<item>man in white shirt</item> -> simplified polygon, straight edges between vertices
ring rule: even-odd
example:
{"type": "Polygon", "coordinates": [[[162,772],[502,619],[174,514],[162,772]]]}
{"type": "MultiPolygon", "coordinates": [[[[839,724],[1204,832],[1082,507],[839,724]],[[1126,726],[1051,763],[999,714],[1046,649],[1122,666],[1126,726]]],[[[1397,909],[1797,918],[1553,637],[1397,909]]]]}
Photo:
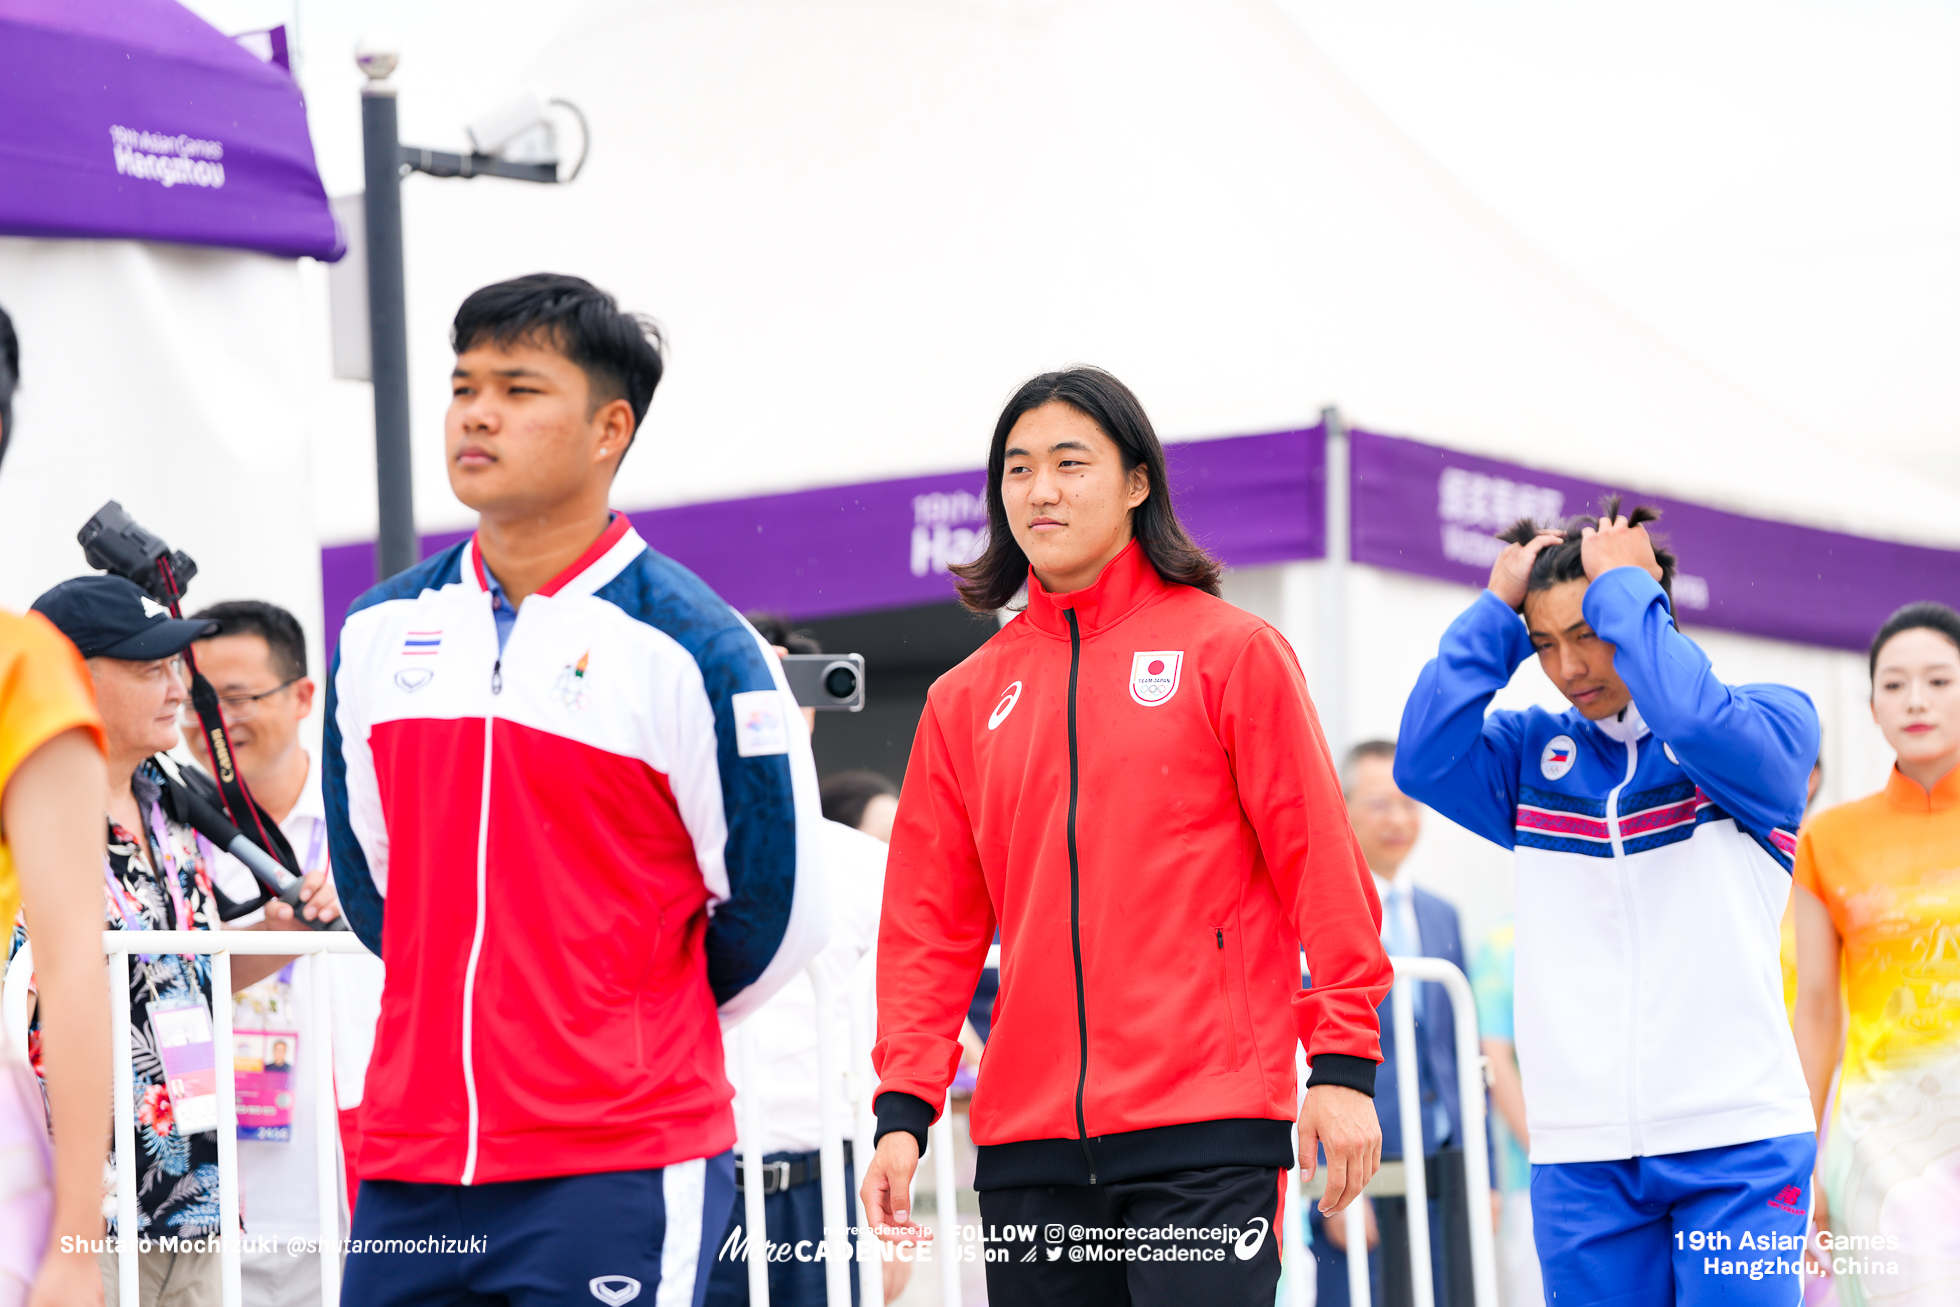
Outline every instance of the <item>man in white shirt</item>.
{"type": "MultiPolygon", "coordinates": [[[[816,989],[807,975],[799,975],[741,1024],[753,1035],[756,1139],[738,1139],[738,1197],[718,1250],[705,1301],[707,1307],[746,1307],[748,1298],[742,1156],[751,1146],[761,1149],[765,1168],[765,1222],[769,1243],[791,1247],[787,1261],[771,1260],[769,1279],[771,1307],[823,1307],[825,1296],[825,1262],[815,1261],[815,1247],[822,1237],[818,1047],[816,989]],[[807,1260],[799,1260],[794,1249],[805,1240],[807,1260]]],[[[862,1004],[870,1023],[865,1040],[865,1056],[840,1068],[837,1103],[847,1103],[846,1088],[852,1078],[867,1093],[877,1078],[868,1058],[876,942],[882,902],[886,843],[836,820],[824,820],[817,829],[829,896],[830,940],[812,964],[824,973],[832,998],[829,1022],[839,1038],[850,1040],[852,1004],[862,1004]]],[[[815,639],[771,615],[752,613],[747,618],[779,653],[822,653],[815,639]]],[[[724,1032],[726,1072],[737,1093],[735,1107],[738,1130],[745,1125],[748,1087],[741,1076],[737,1029],[724,1032]]],[[[846,1226],[858,1224],[848,1111],[837,1122],[846,1134],[846,1226]]],[[[894,1260],[883,1263],[884,1298],[889,1302],[902,1292],[913,1264],[894,1260]]],[[[852,1265],[852,1301],[859,1306],[857,1273],[852,1265]]],[[[814,731],[816,711],[804,708],[805,720],[814,731]]]]}
{"type": "MultiPolygon", "coordinates": [[[[379,1009],[382,974],[380,959],[366,957],[303,958],[234,997],[234,1023],[239,1085],[239,1163],[242,1213],[247,1241],[242,1266],[246,1307],[312,1307],[319,1302],[317,1132],[323,1125],[339,1138],[359,1102],[379,1009]],[[317,967],[325,961],[331,978],[332,1038],[337,1104],[318,1104],[312,1058],[320,1047],[313,1025],[312,990],[317,967]]],[[[217,633],[194,644],[197,663],[217,691],[240,772],[261,806],[277,821],[307,873],[328,869],[326,823],[318,764],[300,742],[300,725],[311,712],[316,684],[307,676],[304,636],[293,615],[269,603],[243,601],[214,604],[196,616],[220,623],[217,633]]],[[[217,861],[219,885],[234,900],[257,898],[257,887],[243,866],[226,856],[217,861]]],[[[193,720],[184,733],[199,761],[208,764],[193,720]]],[[[340,1198],[343,1236],[354,1178],[346,1175],[340,1198]]]]}

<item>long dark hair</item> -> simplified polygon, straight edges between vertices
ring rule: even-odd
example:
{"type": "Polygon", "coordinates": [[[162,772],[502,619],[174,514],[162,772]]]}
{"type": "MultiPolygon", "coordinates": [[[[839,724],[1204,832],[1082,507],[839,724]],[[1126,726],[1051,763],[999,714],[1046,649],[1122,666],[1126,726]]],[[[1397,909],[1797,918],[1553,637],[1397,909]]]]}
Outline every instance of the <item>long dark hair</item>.
{"type": "Polygon", "coordinates": [[[1175,516],[1163,447],[1135,394],[1112,374],[1095,367],[1081,366],[1035,376],[1020,387],[999,415],[988,457],[988,536],[985,551],[975,561],[949,568],[957,576],[960,601],[974,612],[990,612],[1005,607],[1026,583],[1030,562],[1012,536],[1002,492],[1008,434],[1025,413],[1051,402],[1065,403],[1093,421],[1118,448],[1125,475],[1142,465],[1148,480],[1149,496],[1132,511],[1131,531],[1146,558],[1165,582],[1190,586],[1218,596],[1222,566],[1192,540],[1175,516]]]}

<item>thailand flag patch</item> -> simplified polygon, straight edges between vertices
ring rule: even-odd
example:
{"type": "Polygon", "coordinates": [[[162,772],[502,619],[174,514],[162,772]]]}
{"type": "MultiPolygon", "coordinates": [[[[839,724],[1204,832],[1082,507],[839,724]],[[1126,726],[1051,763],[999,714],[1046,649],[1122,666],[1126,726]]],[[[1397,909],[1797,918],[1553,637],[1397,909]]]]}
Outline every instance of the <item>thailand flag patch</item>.
{"type": "Polygon", "coordinates": [[[1129,692],[1134,701],[1143,706],[1154,707],[1168,701],[1175,693],[1179,684],[1183,651],[1152,651],[1134,653],[1129,692]]]}
{"type": "Polygon", "coordinates": [[[429,656],[438,654],[442,634],[440,630],[406,632],[401,652],[405,655],[416,656],[429,656]]]}

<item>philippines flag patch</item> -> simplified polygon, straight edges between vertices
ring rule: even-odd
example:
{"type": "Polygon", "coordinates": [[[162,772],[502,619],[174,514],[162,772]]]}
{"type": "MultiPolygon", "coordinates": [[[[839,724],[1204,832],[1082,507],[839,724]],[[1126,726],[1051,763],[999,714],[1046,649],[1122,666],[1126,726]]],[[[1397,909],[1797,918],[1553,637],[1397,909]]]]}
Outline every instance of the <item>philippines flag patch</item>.
{"type": "Polygon", "coordinates": [[[406,633],[401,652],[405,655],[426,656],[438,654],[442,633],[439,629],[431,631],[410,631],[406,633]]]}
{"type": "Polygon", "coordinates": [[[1546,779],[1557,780],[1566,775],[1574,765],[1576,753],[1576,743],[1569,735],[1558,735],[1547,743],[1541,755],[1541,772],[1546,779]]]}

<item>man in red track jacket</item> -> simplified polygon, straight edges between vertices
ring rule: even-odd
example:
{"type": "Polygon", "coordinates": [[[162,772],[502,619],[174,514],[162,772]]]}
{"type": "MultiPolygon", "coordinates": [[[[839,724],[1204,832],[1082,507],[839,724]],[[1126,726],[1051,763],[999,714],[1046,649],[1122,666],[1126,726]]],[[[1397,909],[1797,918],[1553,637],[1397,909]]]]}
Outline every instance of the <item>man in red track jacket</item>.
{"type": "Polygon", "coordinates": [[[1218,567],[1179,528],[1169,506],[1162,449],[1134,396],[1108,373],[1079,369],[1036,377],[1012,399],[997,426],[990,461],[988,552],[962,571],[962,598],[980,611],[1001,607],[1025,583],[1027,610],[933,688],[913,746],[891,848],[879,944],[878,1149],[863,1186],[867,1218],[891,1238],[923,1237],[909,1221],[909,1181],[958,1062],[960,1019],[998,927],[1002,983],[971,1113],[983,1223],[1003,1248],[985,1263],[995,1301],[1072,1303],[1271,1303],[1277,1280],[1284,1183],[1297,1101],[1295,1044],[1304,1044],[1313,1069],[1299,1120],[1303,1153],[1327,1148],[1330,1213],[1354,1198],[1378,1166],[1381,1134],[1370,1099],[1380,1052],[1375,1011],[1393,976],[1380,944],[1380,910],[1296,656],[1269,624],[1216,598],[1218,567]],[[1302,944],[1314,985],[1300,990],[1302,944]]]}

